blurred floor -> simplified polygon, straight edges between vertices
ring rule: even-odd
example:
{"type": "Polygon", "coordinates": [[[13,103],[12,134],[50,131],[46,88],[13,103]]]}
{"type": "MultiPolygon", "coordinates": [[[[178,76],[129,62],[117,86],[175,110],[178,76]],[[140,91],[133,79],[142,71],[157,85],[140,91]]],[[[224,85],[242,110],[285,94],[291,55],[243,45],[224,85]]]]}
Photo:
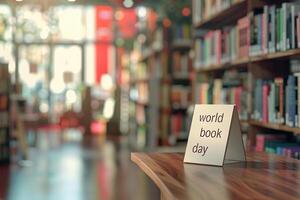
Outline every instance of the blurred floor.
{"type": "Polygon", "coordinates": [[[8,200],[112,200],[116,199],[133,200],[148,200],[159,199],[159,191],[147,176],[140,171],[130,160],[130,150],[125,142],[109,142],[107,141],[100,145],[90,148],[83,147],[80,143],[80,132],[72,131],[64,134],[65,141],[61,143],[61,137],[60,133],[38,133],[37,146],[31,150],[31,154],[32,165],[28,167],[15,166],[10,168],[10,172],[2,166],[0,173],[1,177],[0,192],[5,193],[8,200]],[[6,180],[9,184],[4,184],[6,180]]]}

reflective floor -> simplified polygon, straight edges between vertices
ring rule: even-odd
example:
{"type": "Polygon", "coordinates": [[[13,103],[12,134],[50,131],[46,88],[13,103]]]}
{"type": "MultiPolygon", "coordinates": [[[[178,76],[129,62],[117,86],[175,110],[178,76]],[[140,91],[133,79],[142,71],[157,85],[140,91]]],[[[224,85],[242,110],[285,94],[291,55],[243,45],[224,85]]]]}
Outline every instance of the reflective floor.
{"type": "Polygon", "coordinates": [[[84,148],[81,144],[81,134],[75,131],[71,131],[63,136],[59,133],[38,133],[36,147],[30,149],[30,158],[32,162],[27,167],[16,165],[9,168],[4,166],[0,166],[0,199],[17,200],[95,200],[112,200],[116,199],[133,200],[148,200],[159,199],[160,196],[159,191],[147,176],[140,171],[130,160],[130,151],[126,142],[117,142],[105,141],[98,145],[90,145],[84,148]]]}

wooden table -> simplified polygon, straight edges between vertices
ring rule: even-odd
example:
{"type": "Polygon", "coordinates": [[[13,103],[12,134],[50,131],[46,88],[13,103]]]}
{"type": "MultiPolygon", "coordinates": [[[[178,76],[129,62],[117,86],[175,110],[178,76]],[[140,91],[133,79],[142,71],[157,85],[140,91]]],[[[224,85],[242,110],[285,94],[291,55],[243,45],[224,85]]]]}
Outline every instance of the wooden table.
{"type": "Polygon", "coordinates": [[[247,162],[241,163],[227,164],[222,167],[218,167],[202,165],[188,164],[183,163],[184,154],[180,153],[131,153],[131,160],[137,164],[140,168],[143,171],[151,178],[161,191],[161,199],[210,199],[214,200],[245,199],[266,199],[271,200],[276,199],[285,200],[300,199],[300,161],[271,154],[259,153],[247,153],[247,162]]]}

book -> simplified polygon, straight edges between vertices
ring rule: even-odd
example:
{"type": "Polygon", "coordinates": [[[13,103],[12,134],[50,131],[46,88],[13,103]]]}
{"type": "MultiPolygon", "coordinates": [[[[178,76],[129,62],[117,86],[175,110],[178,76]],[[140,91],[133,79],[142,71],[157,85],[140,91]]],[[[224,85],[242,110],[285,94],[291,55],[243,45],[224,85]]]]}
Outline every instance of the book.
{"type": "Polygon", "coordinates": [[[201,22],[203,18],[204,1],[194,0],[193,1],[193,7],[192,5],[193,11],[193,24],[197,24],[201,22]]]}
{"type": "Polygon", "coordinates": [[[250,39],[250,21],[248,16],[245,17],[238,20],[237,30],[238,34],[237,40],[238,52],[238,56],[239,58],[243,58],[248,57],[249,53],[250,39]]]}
{"type": "Polygon", "coordinates": [[[267,134],[257,134],[256,137],[256,142],[255,151],[259,152],[263,152],[265,149],[266,144],[271,141],[282,141],[286,139],[286,135],[281,134],[283,135],[267,134]]]}
{"type": "Polygon", "coordinates": [[[184,77],[188,77],[189,73],[190,69],[189,71],[190,59],[188,53],[182,53],[177,51],[172,54],[172,56],[173,62],[172,60],[173,65],[172,69],[173,77],[181,78],[184,77]]]}
{"type": "Polygon", "coordinates": [[[251,11],[249,15],[250,25],[250,55],[252,56],[257,55],[261,53],[261,38],[262,20],[262,16],[264,9],[262,8],[255,8],[255,9],[251,11]]]}
{"type": "Polygon", "coordinates": [[[269,23],[268,28],[269,26],[268,33],[268,42],[269,40],[268,47],[268,51],[271,53],[275,52],[276,46],[276,25],[275,21],[276,17],[276,9],[275,5],[271,5],[269,9],[269,18],[268,16],[269,23]]]}
{"type": "Polygon", "coordinates": [[[235,104],[240,115],[240,119],[247,120],[249,115],[247,107],[248,107],[247,100],[248,92],[246,88],[245,84],[247,77],[247,73],[236,73],[228,72],[230,73],[225,73],[223,79],[217,78],[210,82],[201,82],[196,84],[196,98],[195,102],[202,104],[235,104]]]}
{"type": "Polygon", "coordinates": [[[173,85],[171,89],[171,97],[172,107],[175,108],[187,108],[189,104],[190,106],[191,100],[191,90],[190,86],[178,85],[173,85]]]}
{"type": "Polygon", "coordinates": [[[298,14],[300,11],[300,5],[298,4],[292,4],[291,7],[291,14],[290,12],[291,16],[291,49],[293,49],[297,47],[297,34],[300,30],[297,30],[297,22],[298,14]]]}

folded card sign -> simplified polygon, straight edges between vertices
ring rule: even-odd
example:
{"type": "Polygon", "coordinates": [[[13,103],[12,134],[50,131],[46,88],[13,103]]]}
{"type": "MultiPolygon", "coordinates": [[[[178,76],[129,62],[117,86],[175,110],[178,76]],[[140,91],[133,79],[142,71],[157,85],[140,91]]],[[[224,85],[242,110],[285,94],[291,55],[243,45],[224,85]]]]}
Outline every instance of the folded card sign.
{"type": "Polygon", "coordinates": [[[194,112],[190,129],[189,137],[186,149],[184,160],[185,163],[191,163],[212,165],[221,166],[225,163],[231,162],[244,161],[246,160],[244,147],[242,138],[238,113],[234,105],[195,105],[194,112]]]}

